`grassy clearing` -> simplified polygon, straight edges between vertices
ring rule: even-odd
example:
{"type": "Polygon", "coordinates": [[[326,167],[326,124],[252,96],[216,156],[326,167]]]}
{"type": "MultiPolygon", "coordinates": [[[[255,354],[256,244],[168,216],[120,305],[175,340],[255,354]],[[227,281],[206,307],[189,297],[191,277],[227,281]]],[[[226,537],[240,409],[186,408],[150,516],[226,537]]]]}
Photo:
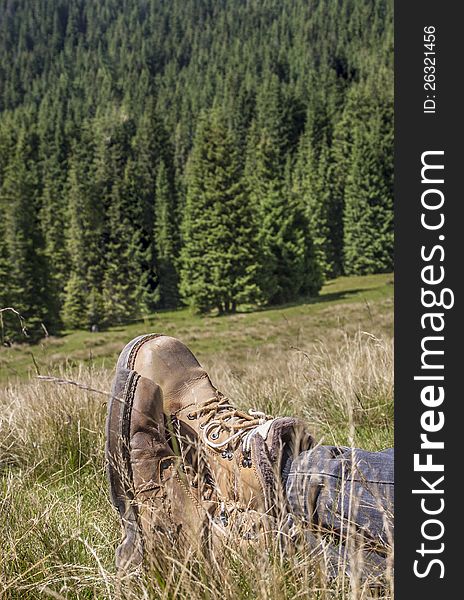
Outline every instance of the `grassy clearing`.
{"type": "MultiPolygon", "coordinates": [[[[377,451],[393,443],[392,287],[392,275],[361,278],[343,278],[327,284],[318,302],[220,318],[191,317],[186,311],[158,314],[148,326],[137,324],[97,334],[78,332],[47,343],[33,351],[42,374],[50,372],[103,392],[97,393],[70,385],[24,379],[30,357],[23,347],[7,349],[8,361],[25,361],[0,390],[0,598],[112,598],[122,595],[128,598],[234,599],[301,598],[322,599],[369,598],[368,590],[361,585],[352,587],[343,577],[328,582],[322,565],[304,553],[283,560],[276,554],[229,548],[215,565],[196,556],[180,557],[168,552],[162,572],[148,578],[138,577],[122,583],[114,577],[114,550],[120,535],[119,523],[108,499],[103,456],[106,393],[110,386],[114,361],[123,344],[136,335],[152,329],[178,336],[195,350],[216,384],[240,406],[260,409],[275,414],[301,416],[307,420],[315,435],[325,443],[352,444],[377,451]]],[[[384,597],[390,598],[393,592],[388,588],[384,597]]]]}
{"type": "Polygon", "coordinates": [[[222,355],[227,358],[240,360],[246,352],[255,349],[262,352],[277,346],[286,347],[304,345],[313,340],[326,338],[333,335],[335,329],[355,331],[359,326],[373,333],[391,333],[391,316],[393,297],[393,274],[343,277],[328,282],[323,288],[319,297],[311,301],[265,310],[220,317],[194,315],[189,310],[161,311],[139,322],[114,327],[102,332],[75,331],[59,337],[50,337],[35,346],[20,344],[0,349],[0,383],[22,380],[39,373],[46,374],[57,372],[64,367],[75,367],[84,363],[89,366],[112,368],[120,350],[126,342],[142,332],[156,331],[181,338],[204,361],[210,356],[222,355]]]}

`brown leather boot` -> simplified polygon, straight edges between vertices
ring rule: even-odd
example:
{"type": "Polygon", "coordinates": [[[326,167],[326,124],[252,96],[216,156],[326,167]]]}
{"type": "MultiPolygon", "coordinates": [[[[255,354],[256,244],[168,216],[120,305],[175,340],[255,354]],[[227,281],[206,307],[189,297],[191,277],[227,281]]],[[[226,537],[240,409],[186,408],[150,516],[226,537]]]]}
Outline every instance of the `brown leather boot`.
{"type": "Polygon", "coordinates": [[[208,535],[209,525],[208,509],[214,510],[216,503],[208,503],[208,494],[212,495],[212,487],[202,489],[194,484],[196,475],[188,457],[177,456],[168,442],[164,421],[162,392],[157,384],[132,370],[118,367],[108,408],[106,450],[107,466],[112,502],[117,507],[122,521],[123,539],[116,552],[116,563],[118,570],[127,571],[140,565],[144,557],[150,562],[158,562],[166,547],[194,546],[201,547],[208,535]]]}
{"type": "Polygon", "coordinates": [[[285,504],[280,475],[282,457],[284,453],[295,455],[313,445],[313,439],[306,431],[302,422],[294,418],[274,418],[257,411],[244,412],[235,408],[228,399],[215,388],[208,375],[188,348],[177,339],[159,334],[149,334],[135,339],[126,346],[119,358],[118,369],[129,369],[158,384],[163,391],[163,409],[168,421],[174,423],[175,435],[180,441],[181,454],[196,452],[198,464],[205,464],[214,481],[215,496],[221,504],[220,521],[226,526],[231,512],[228,507],[235,506],[242,510],[252,510],[274,516],[281,514],[285,504]]]}

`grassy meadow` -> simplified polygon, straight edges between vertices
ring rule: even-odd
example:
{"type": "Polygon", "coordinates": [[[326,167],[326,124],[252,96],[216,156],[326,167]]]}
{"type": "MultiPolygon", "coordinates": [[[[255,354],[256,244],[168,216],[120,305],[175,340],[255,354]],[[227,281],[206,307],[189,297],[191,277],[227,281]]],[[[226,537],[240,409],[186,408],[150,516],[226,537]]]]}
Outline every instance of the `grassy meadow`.
{"type": "MultiPolygon", "coordinates": [[[[304,418],[322,443],[351,444],[375,451],[393,445],[393,274],[358,277],[344,277],[328,282],[315,301],[221,317],[199,317],[185,310],[158,313],[143,321],[95,333],[81,331],[47,339],[37,346],[17,345],[0,351],[0,598],[83,598],[242,599],[305,598],[371,598],[371,592],[359,581],[350,583],[344,576],[329,582],[319,561],[300,552],[290,557],[233,548],[213,562],[196,555],[180,557],[167,553],[165,568],[148,577],[141,575],[122,582],[115,577],[114,550],[120,536],[120,525],[108,498],[104,466],[104,426],[107,396],[117,355],[127,341],[142,333],[154,331],[176,336],[189,345],[212,376],[213,382],[241,408],[252,407],[276,415],[296,415],[304,418]],[[57,380],[41,380],[36,375],[51,376],[57,380]]],[[[391,598],[393,592],[389,584],[382,597],[391,598]]]]}

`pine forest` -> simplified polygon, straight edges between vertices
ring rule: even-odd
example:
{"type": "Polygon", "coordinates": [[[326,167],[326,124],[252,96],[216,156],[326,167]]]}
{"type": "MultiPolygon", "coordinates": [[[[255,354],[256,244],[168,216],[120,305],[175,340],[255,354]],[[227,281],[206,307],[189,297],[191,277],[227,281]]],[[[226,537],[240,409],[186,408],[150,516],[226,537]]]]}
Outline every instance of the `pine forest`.
{"type": "MultiPolygon", "coordinates": [[[[143,317],[161,309],[188,306],[199,313],[221,314],[316,297],[323,282],[339,275],[383,273],[393,269],[393,0],[72,0],[0,0],[0,307],[13,307],[25,320],[30,341],[74,328],[101,328],[143,317]]],[[[24,340],[14,313],[3,312],[2,342],[24,340]]]]}

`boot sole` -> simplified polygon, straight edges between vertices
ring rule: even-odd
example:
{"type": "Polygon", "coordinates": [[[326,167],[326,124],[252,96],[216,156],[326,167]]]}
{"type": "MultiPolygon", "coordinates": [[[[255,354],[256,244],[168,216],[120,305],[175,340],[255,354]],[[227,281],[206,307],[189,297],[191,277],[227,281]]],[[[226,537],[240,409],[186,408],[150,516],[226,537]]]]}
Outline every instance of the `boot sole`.
{"type": "Polygon", "coordinates": [[[135,392],[140,375],[132,369],[138,352],[145,343],[162,334],[150,334],[137,337],[126,345],[119,357],[116,367],[116,372],[109,399],[106,423],[106,441],[105,448],[106,468],[110,491],[110,498],[112,503],[118,511],[123,524],[124,534],[123,540],[116,552],[116,564],[119,569],[126,570],[137,566],[142,562],[143,550],[143,544],[137,508],[134,502],[132,470],[130,459],[130,430],[132,406],[135,392]]]}

